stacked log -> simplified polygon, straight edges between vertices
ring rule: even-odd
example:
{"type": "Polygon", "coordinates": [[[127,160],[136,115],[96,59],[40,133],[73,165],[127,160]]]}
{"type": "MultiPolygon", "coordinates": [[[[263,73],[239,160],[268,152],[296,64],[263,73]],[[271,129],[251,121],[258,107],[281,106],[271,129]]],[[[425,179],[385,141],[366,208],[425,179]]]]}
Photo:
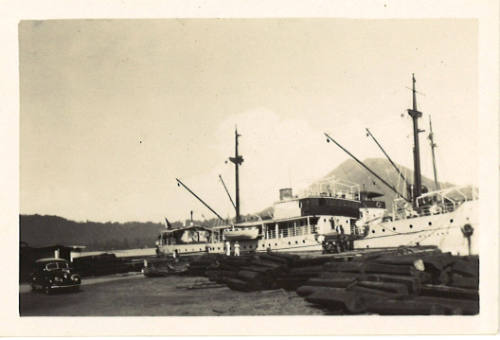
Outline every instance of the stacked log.
{"type": "Polygon", "coordinates": [[[209,254],[200,257],[190,263],[190,273],[196,275],[204,275],[217,284],[224,284],[233,290],[246,291],[263,290],[281,288],[295,291],[309,302],[319,307],[327,309],[331,312],[344,314],[373,313],[385,315],[411,315],[456,314],[473,315],[479,313],[479,257],[460,257],[434,250],[408,252],[399,250],[393,250],[351,255],[333,255],[304,258],[294,255],[278,253],[262,253],[237,257],[209,254]]]}
{"type": "Polygon", "coordinates": [[[273,289],[278,288],[277,279],[289,271],[289,267],[291,263],[300,258],[295,255],[271,253],[260,253],[256,254],[235,257],[220,255],[210,258],[201,258],[190,264],[190,271],[198,274],[202,273],[212,281],[220,284],[224,283],[231,289],[242,291],[251,291],[273,289]]]}
{"type": "Polygon", "coordinates": [[[211,266],[218,261],[218,259],[223,256],[219,254],[207,254],[199,256],[193,259],[190,259],[188,269],[185,274],[189,275],[198,276],[205,276],[205,273],[209,268],[211,266]]]}
{"type": "Polygon", "coordinates": [[[373,313],[385,315],[410,315],[455,314],[473,315],[479,313],[479,262],[477,257],[460,257],[434,251],[426,253],[412,254],[398,254],[398,253],[370,255],[345,261],[332,261],[324,263],[320,269],[316,266],[303,267],[298,273],[308,273],[309,277],[297,290],[297,294],[304,297],[308,302],[339,313],[373,313]]]}

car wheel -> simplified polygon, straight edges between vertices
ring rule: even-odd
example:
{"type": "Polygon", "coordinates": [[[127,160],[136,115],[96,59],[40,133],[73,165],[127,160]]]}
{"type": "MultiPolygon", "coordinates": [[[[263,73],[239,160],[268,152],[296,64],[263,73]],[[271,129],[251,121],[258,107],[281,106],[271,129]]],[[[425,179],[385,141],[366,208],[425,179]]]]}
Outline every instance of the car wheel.
{"type": "Polygon", "coordinates": [[[44,293],[48,295],[50,295],[52,292],[52,290],[50,286],[45,286],[44,289],[44,293]]]}

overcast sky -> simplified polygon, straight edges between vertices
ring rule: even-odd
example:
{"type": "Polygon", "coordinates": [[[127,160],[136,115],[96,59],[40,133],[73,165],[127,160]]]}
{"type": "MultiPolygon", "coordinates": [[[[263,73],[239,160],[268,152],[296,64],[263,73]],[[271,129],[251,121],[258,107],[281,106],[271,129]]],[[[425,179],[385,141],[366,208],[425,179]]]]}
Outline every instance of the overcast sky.
{"type": "MultiPolygon", "coordinates": [[[[220,173],[234,194],[234,167],[224,161],[234,153],[234,126],[241,132],[240,149],[245,159],[240,173],[242,213],[251,213],[271,205],[278,197],[279,188],[292,186],[296,191],[327,173],[349,157],[331,143],[326,144],[323,132],[327,132],[360,158],[384,157],[363,131],[367,126],[396,162],[412,167],[412,127],[406,109],[411,107],[411,72],[416,74],[419,108],[424,114],[420,128],[428,130],[428,115],[431,114],[437,145],[438,179],[461,184],[477,183],[477,108],[478,104],[477,23],[473,20],[372,20],[298,19],[208,20],[100,20],[24,21],[19,24],[21,113],[20,120],[20,182],[21,214],[53,214],[80,221],[161,221],[165,215],[172,220],[188,217],[192,209],[196,218],[213,216],[175,182],[175,177],[179,177],[224,216],[233,215],[230,203],[217,177],[220,173]]],[[[427,133],[421,134],[423,175],[433,178],[427,133]]]]}

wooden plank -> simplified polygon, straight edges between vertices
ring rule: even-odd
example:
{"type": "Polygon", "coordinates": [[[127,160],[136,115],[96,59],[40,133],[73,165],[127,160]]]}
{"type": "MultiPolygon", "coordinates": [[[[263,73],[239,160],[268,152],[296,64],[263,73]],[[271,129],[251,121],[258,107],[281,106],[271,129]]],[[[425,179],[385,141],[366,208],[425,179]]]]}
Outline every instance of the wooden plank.
{"type": "Polygon", "coordinates": [[[323,257],[303,258],[299,259],[293,262],[293,268],[305,267],[309,267],[313,266],[322,265],[328,262],[339,262],[344,260],[339,258],[335,256],[321,256],[323,257]]]}
{"type": "Polygon", "coordinates": [[[471,289],[479,289],[479,277],[465,277],[461,275],[454,273],[451,276],[451,278],[450,283],[447,285],[454,287],[464,288],[471,289]]]}
{"type": "Polygon", "coordinates": [[[251,291],[255,290],[255,287],[247,282],[242,280],[231,278],[226,278],[225,280],[224,278],[224,283],[231,289],[241,291],[251,291]]]}
{"type": "Polygon", "coordinates": [[[271,255],[266,253],[259,253],[254,256],[254,258],[256,258],[260,259],[288,265],[290,261],[288,259],[271,255]]]}
{"type": "Polygon", "coordinates": [[[287,260],[288,263],[291,264],[296,260],[300,259],[300,256],[292,254],[281,253],[273,252],[267,252],[266,254],[273,257],[281,258],[287,260]]]}
{"type": "Polygon", "coordinates": [[[322,266],[320,265],[316,265],[318,266],[312,266],[295,268],[291,268],[288,272],[292,275],[298,275],[312,273],[322,272],[324,271],[322,266]]]}
{"type": "Polygon", "coordinates": [[[346,291],[345,289],[328,287],[318,287],[318,290],[305,297],[306,301],[311,303],[320,305],[332,310],[342,310],[349,313],[363,313],[366,309],[364,298],[354,293],[346,291]]]}
{"type": "Polygon", "coordinates": [[[368,274],[362,279],[369,281],[383,282],[398,283],[406,285],[410,293],[418,294],[420,290],[421,283],[419,279],[415,277],[411,276],[393,275],[387,274],[368,274]]]}
{"type": "Polygon", "coordinates": [[[354,280],[355,279],[360,279],[365,278],[366,274],[357,273],[345,272],[322,272],[316,277],[325,279],[334,278],[349,278],[354,280]]]}
{"type": "Polygon", "coordinates": [[[252,259],[249,263],[249,264],[254,265],[267,267],[275,269],[279,268],[282,269],[287,268],[288,266],[286,263],[278,262],[273,261],[264,259],[256,258],[258,259],[252,259]]]}
{"type": "Polygon", "coordinates": [[[392,298],[398,298],[406,296],[407,294],[398,293],[390,292],[374,288],[363,287],[356,284],[349,288],[348,291],[354,293],[359,296],[367,296],[373,298],[385,298],[383,299],[392,298]]]}
{"type": "Polygon", "coordinates": [[[317,291],[318,291],[318,286],[314,286],[305,284],[297,288],[296,293],[300,296],[305,297],[303,296],[307,296],[317,291]]]}
{"type": "Polygon", "coordinates": [[[467,261],[463,259],[459,259],[461,260],[456,261],[451,268],[452,272],[460,274],[464,276],[473,277],[479,277],[479,263],[477,262],[471,261],[467,261]]]}
{"type": "Polygon", "coordinates": [[[326,271],[337,272],[353,272],[358,273],[362,272],[365,265],[365,263],[363,262],[356,262],[350,261],[352,262],[329,262],[323,265],[323,269],[326,271]]]}
{"type": "Polygon", "coordinates": [[[264,279],[264,275],[261,273],[256,272],[247,270],[241,270],[237,272],[237,274],[238,278],[245,281],[258,280],[262,280],[264,279]]]}
{"type": "Polygon", "coordinates": [[[360,287],[369,288],[380,291],[384,292],[395,293],[399,295],[409,295],[409,290],[406,284],[391,282],[364,281],[357,281],[356,286],[360,287]]]}
{"type": "Polygon", "coordinates": [[[241,270],[245,270],[257,272],[262,273],[271,273],[275,271],[273,268],[266,267],[262,266],[250,265],[245,265],[247,266],[242,266],[238,269],[241,270]]]}
{"type": "Polygon", "coordinates": [[[466,299],[473,300],[479,300],[479,294],[478,290],[446,286],[434,285],[424,284],[421,288],[420,294],[426,296],[434,296],[446,298],[466,299]]]}
{"type": "Polygon", "coordinates": [[[283,288],[289,290],[294,290],[303,285],[307,280],[307,278],[299,277],[290,277],[282,278],[284,277],[279,277],[275,279],[275,283],[277,287],[283,288]]]}
{"type": "Polygon", "coordinates": [[[346,288],[350,286],[356,282],[356,279],[350,278],[331,278],[327,279],[321,278],[312,278],[308,280],[307,280],[305,284],[305,285],[312,286],[320,286],[329,287],[342,288],[346,288]]]}

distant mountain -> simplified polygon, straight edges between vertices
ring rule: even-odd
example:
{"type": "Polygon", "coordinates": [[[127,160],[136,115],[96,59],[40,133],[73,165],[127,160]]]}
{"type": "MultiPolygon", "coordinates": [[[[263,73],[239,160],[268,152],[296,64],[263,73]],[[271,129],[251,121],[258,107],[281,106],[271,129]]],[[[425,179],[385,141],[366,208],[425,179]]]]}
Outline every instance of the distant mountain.
{"type": "MultiPolygon", "coordinates": [[[[25,242],[34,247],[38,247],[58,244],[67,245],[85,245],[90,250],[105,250],[153,247],[159,231],[165,227],[162,223],[142,222],[113,223],[83,222],[76,222],[58,216],[20,215],[20,241],[25,242]]],[[[383,194],[388,209],[392,208],[392,202],[396,195],[378,179],[353,160],[346,160],[323,178],[335,177],[359,184],[361,190],[375,191],[383,194]]],[[[367,166],[389,183],[396,187],[400,192],[404,194],[404,184],[397,173],[386,159],[372,158],[363,161],[367,166]]],[[[195,224],[206,226],[220,225],[221,221],[214,219],[203,221],[194,221],[195,224]]],[[[413,173],[410,169],[398,165],[402,172],[406,175],[409,182],[413,183],[413,173]]],[[[258,213],[263,219],[271,218],[273,209],[270,207],[258,213]]],[[[434,181],[422,176],[422,184],[432,190],[434,189],[434,181]]],[[[183,226],[183,222],[171,222],[174,227],[183,226]]],[[[442,188],[453,186],[449,183],[440,183],[442,188]]],[[[244,219],[255,218],[255,215],[247,215],[244,219]]],[[[322,179],[310,185],[313,186],[322,179]]]]}
{"type": "Polygon", "coordinates": [[[26,242],[29,246],[36,247],[40,247],[58,244],[67,245],[82,245],[87,246],[89,250],[114,249],[122,249],[152,247],[160,230],[165,227],[162,224],[149,222],[144,223],[140,222],[115,223],[81,222],[77,222],[56,216],[26,215],[20,215],[20,242],[26,242]]]}
{"type": "MultiPolygon", "coordinates": [[[[392,209],[392,202],[397,196],[394,192],[354,160],[348,159],[341,164],[325,176],[324,178],[334,177],[338,179],[343,179],[358,184],[361,190],[365,190],[378,192],[384,195],[383,199],[386,203],[388,209],[392,209]]],[[[398,190],[402,194],[406,194],[404,182],[388,160],[381,158],[368,158],[362,162],[379,176],[398,190]]],[[[412,184],[414,175],[412,170],[396,163],[397,166],[410,184],[412,184]]],[[[429,191],[435,190],[434,180],[426,177],[422,176],[422,185],[426,187],[429,191]]],[[[440,182],[441,189],[452,186],[454,184],[440,182]]]]}

